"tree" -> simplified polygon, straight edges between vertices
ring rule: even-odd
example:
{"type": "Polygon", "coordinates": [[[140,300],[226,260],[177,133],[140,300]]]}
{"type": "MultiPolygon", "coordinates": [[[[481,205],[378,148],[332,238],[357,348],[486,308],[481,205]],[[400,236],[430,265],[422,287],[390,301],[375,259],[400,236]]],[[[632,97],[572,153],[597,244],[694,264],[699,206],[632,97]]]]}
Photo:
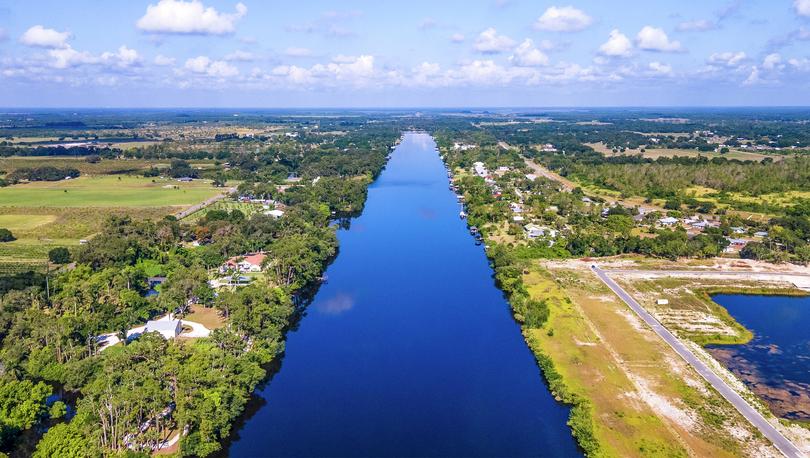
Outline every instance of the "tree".
{"type": "Polygon", "coordinates": [[[75,418],[68,423],[60,423],[49,429],[39,442],[33,456],[35,458],[93,458],[101,455],[93,440],[83,434],[79,427],[80,418],[75,418]]]}
{"type": "Polygon", "coordinates": [[[12,233],[8,229],[4,228],[0,228],[0,242],[8,242],[16,240],[16,236],[15,238],[12,233]]]}
{"type": "Polygon", "coordinates": [[[56,247],[58,248],[51,249],[48,253],[48,257],[50,261],[55,264],[66,264],[71,262],[71,256],[70,252],[67,248],[63,247],[56,247]]]}
{"type": "Polygon", "coordinates": [[[30,380],[0,382],[0,447],[5,447],[18,432],[30,428],[46,413],[46,399],[51,393],[51,387],[43,382],[34,383],[30,380]]]}

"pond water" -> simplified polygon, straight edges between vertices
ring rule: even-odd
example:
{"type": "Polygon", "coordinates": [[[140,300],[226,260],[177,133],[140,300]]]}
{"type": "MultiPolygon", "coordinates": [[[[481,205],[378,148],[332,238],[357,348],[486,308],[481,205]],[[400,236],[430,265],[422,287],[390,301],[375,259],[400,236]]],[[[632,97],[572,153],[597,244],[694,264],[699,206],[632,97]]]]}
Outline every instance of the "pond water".
{"type": "Polygon", "coordinates": [[[810,421],[810,297],[739,295],[714,295],[713,299],[728,310],[737,321],[754,333],[754,340],[743,345],[708,346],[710,353],[740,378],[754,392],[765,400],[774,414],[785,418],[810,421]]]}
{"type": "Polygon", "coordinates": [[[446,172],[430,135],[409,133],[396,149],[386,169],[370,188],[364,213],[339,234],[340,254],[327,271],[328,281],[320,289],[297,329],[288,334],[287,350],[278,373],[257,394],[260,406],[252,411],[238,429],[227,453],[234,456],[581,456],[566,424],[569,409],[553,400],[500,291],[496,288],[483,248],[477,245],[458,216],[459,206],[448,185],[446,172]]]}

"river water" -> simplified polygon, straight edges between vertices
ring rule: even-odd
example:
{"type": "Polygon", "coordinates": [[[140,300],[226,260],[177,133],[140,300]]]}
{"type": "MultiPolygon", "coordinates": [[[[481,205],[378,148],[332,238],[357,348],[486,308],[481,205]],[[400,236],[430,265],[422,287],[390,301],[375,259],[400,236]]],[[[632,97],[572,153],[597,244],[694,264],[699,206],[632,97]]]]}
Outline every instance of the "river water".
{"type": "Polygon", "coordinates": [[[566,424],[568,409],[553,400],[499,290],[495,286],[483,248],[475,245],[458,213],[456,198],[448,189],[447,175],[430,135],[408,133],[379,178],[371,187],[363,214],[352,222],[350,229],[339,231],[340,255],[327,271],[328,283],[323,285],[296,330],[288,334],[287,349],[279,373],[257,394],[264,403],[241,426],[229,448],[229,456],[581,456],[566,424]]]}
{"type": "Polygon", "coordinates": [[[713,299],[728,310],[738,322],[753,332],[754,337],[749,343],[742,345],[717,345],[707,347],[711,353],[742,380],[753,392],[762,397],[775,415],[790,419],[806,421],[810,420],[810,326],[810,297],[763,296],[755,295],[714,295],[713,299]]]}

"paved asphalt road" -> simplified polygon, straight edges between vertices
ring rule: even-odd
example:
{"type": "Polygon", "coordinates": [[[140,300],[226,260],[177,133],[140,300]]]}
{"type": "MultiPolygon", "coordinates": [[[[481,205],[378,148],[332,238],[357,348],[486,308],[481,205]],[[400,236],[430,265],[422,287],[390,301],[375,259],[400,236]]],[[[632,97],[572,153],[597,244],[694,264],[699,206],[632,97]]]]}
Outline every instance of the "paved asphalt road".
{"type": "Polygon", "coordinates": [[[632,269],[608,269],[610,273],[620,274],[624,273],[633,274],[641,274],[660,275],[664,276],[669,275],[704,275],[708,274],[713,275],[758,276],[791,277],[791,276],[800,277],[810,277],[810,274],[795,272],[771,272],[749,271],[733,271],[711,270],[654,270],[632,269]]]}
{"type": "Polygon", "coordinates": [[[676,337],[661,324],[634,299],[597,266],[593,265],[590,269],[641,318],[671,347],[685,360],[753,425],[766,437],[787,457],[803,457],[804,455],[796,446],[785,437],[758,412],[703,362],[699,359],[676,337]]]}

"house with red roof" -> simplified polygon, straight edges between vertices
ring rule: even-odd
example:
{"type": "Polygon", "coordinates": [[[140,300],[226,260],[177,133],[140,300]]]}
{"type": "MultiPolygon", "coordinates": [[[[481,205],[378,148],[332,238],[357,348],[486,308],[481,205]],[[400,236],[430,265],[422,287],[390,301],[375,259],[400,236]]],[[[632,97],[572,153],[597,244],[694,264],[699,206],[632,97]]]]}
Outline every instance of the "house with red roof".
{"type": "Polygon", "coordinates": [[[245,273],[250,272],[262,272],[262,264],[267,256],[264,252],[259,252],[257,253],[252,253],[233,257],[227,260],[220,269],[222,273],[232,270],[245,273]]]}

